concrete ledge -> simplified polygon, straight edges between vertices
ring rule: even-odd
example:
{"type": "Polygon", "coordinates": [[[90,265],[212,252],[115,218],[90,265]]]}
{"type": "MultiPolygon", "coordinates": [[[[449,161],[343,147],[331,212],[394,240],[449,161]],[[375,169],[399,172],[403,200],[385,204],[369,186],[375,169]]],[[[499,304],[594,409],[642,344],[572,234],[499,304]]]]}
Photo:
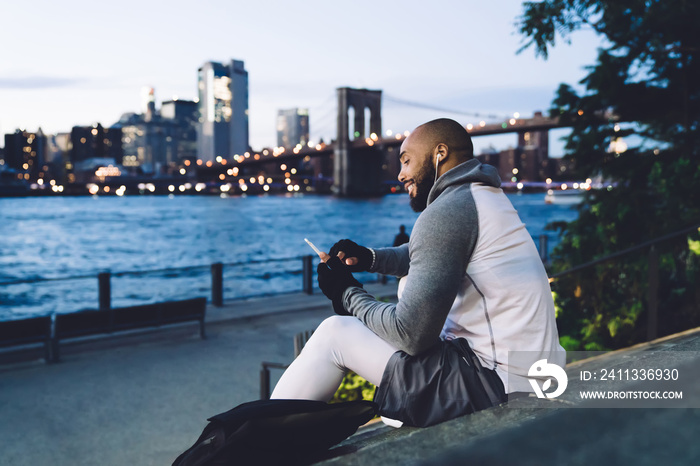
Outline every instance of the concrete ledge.
{"type": "Polygon", "coordinates": [[[373,465],[405,465],[425,462],[448,449],[495,434],[505,428],[515,428],[551,412],[550,410],[533,408],[515,409],[503,407],[499,407],[455,419],[427,428],[404,427],[397,429],[385,426],[372,427],[370,431],[361,430],[352,437],[330,451],[327,457],[316,464],[356,466],[373,465]]]}
{"type": "MultiPolygon", "coordinates": [[[[484,465],[601,464],[697,464],[700,459],[700,409],[689,409],[700,402],[700,328],[571,364],[567,369],[570,389],[559,399],[543,401],[536,398],[521,398],[504,405],[427,428],[406,428],[394,429],[380,425],[363,429],[330,452],[316,464],[329,465],[350,465],[475,464],[484,465]],[[676,408],[661,409],[647,408],[603,409],[590,407],[590,403],[574,403],[568,393],[577,393],[582,384],[577,377],[581,370],[594,370],[642,360],[649,367],[677,367],[681,375],[676,390],[683,390],[683,399],[676,408]]],[[[644,383],[627,383],[624,389],[643,390],[644,383]]],[[[587,383],[585,390],[597,389],[587,383]]]]}

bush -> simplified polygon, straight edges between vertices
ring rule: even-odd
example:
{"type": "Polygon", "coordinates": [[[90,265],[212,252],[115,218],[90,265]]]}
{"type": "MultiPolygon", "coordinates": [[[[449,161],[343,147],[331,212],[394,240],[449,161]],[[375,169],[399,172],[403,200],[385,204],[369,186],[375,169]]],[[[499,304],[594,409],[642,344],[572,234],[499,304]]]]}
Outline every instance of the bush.
{"type": "Polygon", "coordinates": [[[376,387],[372,384],[350,370],[345,376],[341,384],[330,402],[332,403],[345,402],[359,400],[366,400],[371,401],[373,400],[376,387]]]}

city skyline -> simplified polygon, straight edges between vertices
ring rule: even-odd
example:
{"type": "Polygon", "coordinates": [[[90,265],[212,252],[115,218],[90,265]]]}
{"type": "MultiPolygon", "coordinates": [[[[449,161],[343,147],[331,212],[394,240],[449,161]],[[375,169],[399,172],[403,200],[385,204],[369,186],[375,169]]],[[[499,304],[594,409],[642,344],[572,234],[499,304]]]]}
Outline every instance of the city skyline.
{"type": "Polygon", "coordinates": [[[407,107],[401,101],[419,102],[440,108],[507,116],[518,111],[524,116],[548,107],[560,82],[575,85],[584,74],[583,66],[594,63],[598,39],[590,33],[575,34],[573,46],[559,45],[546,61],[535,58],[532,49],[515,55],[522,43],[513,24],[521,10],[520,2],[511,0],[488,6],[478,2],[433,2],[428,10],[416,1],[395,5],[360,2],[350,8],[313,1],[304,3],[303,8],[281,2],[261,2],[243,5],[217,1],[197,5],[196,16],[187,2],[173,2],[166,11],[148,2],[125,1],[116,6],[99,5],[79,0],[72,0],[60,5],[44,1],[33,2],[34,9],[14,3],[4,7],[4,26],[0,33],[0,57],[5,65],[0,72],[0,133],[11,133],[20,128],[35,132],[40,126],[45,133],[69,132],[72,126],[100,123],[107,128],[119,120],[122,114],[141,110],[141,88],[154,86],[158,103],[177,97],[188,100],[197,99],[197,69],[207,61],[243,60],[250,77],[250,144],[255,148],[275,146],[278,109],[301,107],[309,109],[311,140],[328,140],[335,135],[335,88],[346,86],[384,90],[383,110],[384,128],[400,132],[437,116],[449,116],[465,124],[478,121],[478,117],[407,107]]]}

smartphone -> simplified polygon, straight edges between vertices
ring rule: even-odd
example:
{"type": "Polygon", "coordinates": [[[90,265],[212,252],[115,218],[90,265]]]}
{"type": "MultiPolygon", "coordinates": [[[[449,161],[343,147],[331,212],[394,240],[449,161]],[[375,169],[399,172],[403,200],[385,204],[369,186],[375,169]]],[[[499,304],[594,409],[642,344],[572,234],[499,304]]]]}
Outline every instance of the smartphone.
{"type": "Polygon", "coordinates": [[[324,254],[309,240],[306,238],[304,238],[304,240],[314,251],[319,257],[319,258],[323,259],[324,254]]]}

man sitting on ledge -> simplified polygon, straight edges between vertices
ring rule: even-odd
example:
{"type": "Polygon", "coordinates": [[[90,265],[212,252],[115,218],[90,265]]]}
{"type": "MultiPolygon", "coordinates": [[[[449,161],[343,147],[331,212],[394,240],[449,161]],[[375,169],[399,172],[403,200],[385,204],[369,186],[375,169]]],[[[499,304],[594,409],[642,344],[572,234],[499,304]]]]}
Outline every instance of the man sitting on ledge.
{"type": "Polygon", "coordinates": [[[370,249],[344,239],[335,244],[318,268],[320,289],[331,299],[337,315],[323,321],[300,354],[282,376],[271,398],[330,400],[349,369],[378,386],[375,399],[383,416],[411,425],[426,426],[506,401],[508,393],[533,391],[527,379],[529,365],[509,360],[509,352],[529,352],[531,362],[543,359],[563,367],[566,355],[559,343],[552,297],[545,269],[529,233],[501,188],[497,170],[474,159],[472,142],[466,130],[454,120],[438,119],[417,127],[403,143],[400,150],[401,170],[398,177],[409,193],[411,208],[420,213],[408,244],[392,248],[370,249]],[[380,302],[369,295],[352,275],[355,270],[400,276],[398,304],[380,302]],[[473,354],[482,367],[476,367],[468,356],[473,354]]]}

